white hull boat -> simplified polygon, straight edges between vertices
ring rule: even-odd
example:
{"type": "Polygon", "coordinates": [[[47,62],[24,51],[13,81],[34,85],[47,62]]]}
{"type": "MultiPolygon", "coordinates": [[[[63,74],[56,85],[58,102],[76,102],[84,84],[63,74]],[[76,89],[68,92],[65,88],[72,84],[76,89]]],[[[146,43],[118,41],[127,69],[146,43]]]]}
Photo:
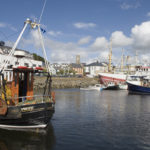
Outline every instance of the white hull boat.
{"type": "Polygon", "coordinates": [[[105,86],[101,84],[95,84],[94,86],[90,86],[86,88],[80,88],[80,90],[95,90],[100,91],[105,88],[105,86]]]}

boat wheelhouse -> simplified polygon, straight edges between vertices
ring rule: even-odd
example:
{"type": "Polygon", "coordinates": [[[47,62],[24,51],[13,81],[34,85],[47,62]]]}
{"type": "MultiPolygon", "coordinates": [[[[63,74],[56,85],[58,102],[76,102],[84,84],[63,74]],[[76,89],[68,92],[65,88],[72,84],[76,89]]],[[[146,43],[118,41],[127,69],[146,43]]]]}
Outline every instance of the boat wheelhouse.
{"type": "Polygon", "coordinates": [[[52,83],[51,76],[47,73],[43,73],[47,75],[46,84],[44,88],[43,93],[40,95],[35,95],[34,92],[33,88],[34,74],[37,73],[42,73],[41,69],[39,70],[31,68],[28,68],[24,66],[19,66],[19,67],[6,70],[4,74],[0,74],[1,82],[0,108],[0,127],[14,127],[18,128],[33,127],[45,127],[49,122],[54,112],[54,104],[55,106],[54,95],[52,91],[51,93],[51,81],[52,83]]]}

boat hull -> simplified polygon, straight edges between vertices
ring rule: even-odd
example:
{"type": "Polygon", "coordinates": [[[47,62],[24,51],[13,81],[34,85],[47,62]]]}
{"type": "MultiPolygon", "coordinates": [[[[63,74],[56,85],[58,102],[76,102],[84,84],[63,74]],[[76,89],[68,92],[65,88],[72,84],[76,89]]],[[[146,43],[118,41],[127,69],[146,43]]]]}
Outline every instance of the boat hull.
{"type": "Polygon", "coordinates": [[[137,85],[127,82],[128,86],[128,89],[129,93],[134,94],[150,94],[150,87],[146,87],[138,85],[137,85]]]}
{"type": "Polygon", "coordinates": [[[50,120],[53,115],[54,111],[54,104],[52,103],[40,103],[36,104],[24,105],[18,106],[14,106],[8,107],[8,110],[6,115],[5,116],[1,115],[0,118],[0,127],[4,127],[6,124],[6,127],[13,127],[18,126],[19,128],[23,128],[27,127],[27,128],[31,126],[32,128],[37,126],[42,127],[46,127],[50,120]]]}
{"type": "Polygon", "coordinates": [[[128,89],[128,85],[126,84],[119,84],[119,90],[127,90],[128,89]]]}
{"type": "Polygon", "coordinates": [[[117,85],[113,85],[115,86],[108,86],[103,90],[119,90],[119,86],[117,85]]]}
{"type": "Polygon", "coordinates": [[[107,84],[111,82],[113,82],[117,84],[118,83],[124,83],[126,80],[126,75],[121,74],[117,74],[105,73],[101,73],[99,74],[100,84],[107,84]]]}

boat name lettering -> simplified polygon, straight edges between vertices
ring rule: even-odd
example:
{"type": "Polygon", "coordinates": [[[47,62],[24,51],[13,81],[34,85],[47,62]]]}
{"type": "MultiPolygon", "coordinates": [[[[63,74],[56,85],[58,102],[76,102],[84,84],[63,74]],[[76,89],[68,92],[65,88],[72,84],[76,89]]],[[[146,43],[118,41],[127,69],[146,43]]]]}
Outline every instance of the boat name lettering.
{"type": "Polygon", "coordinates": [[[25,108],[21,108],[21,110],[22,112],[31,111],[33,110],[33,107],[27,107],[25,108]]]}

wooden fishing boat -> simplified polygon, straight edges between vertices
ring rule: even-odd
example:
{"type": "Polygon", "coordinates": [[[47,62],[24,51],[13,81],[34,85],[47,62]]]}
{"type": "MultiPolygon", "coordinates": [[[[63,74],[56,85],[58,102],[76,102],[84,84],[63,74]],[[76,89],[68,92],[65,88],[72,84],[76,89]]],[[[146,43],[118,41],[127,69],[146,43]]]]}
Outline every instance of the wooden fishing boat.
{"type": "MultiPolygon", "coordinates": [[[[44,46],[42,40],[41,44],[44,52],[45,64],[47,72],[43,72],[41,67],[38,67],[34,68],[34,67],[30,68],[26,66],[11,66],[11,67],[7,64],[8,60],[6,60],[4,65],[0,68],[0,102],[0,128],[18,128],[16,129],[23,128],[45,128],[49,122],[54,112],[55,105],[55,101],[54,92],[52,92],[51,87],[52,80],[51,78],[49,64],[47,60],[47,59],[44,46]],[[47,78],[45,82],[45,86],[41,95],[35,95],[34,92],[33,88],[34,80],[34,74],[38,74],[37,73],[43,74],[48,77],[47,78]]],[[[33,28],[38,28],[40,38],[42,39],[39,24],[35,23],[30,20],[28,18],[25,22],[23,29],[18,38],[11,51],[10,52],[9,56],[13,55],[15,51],[15,49],[24,31],[28,24],[33,28]]]]}

